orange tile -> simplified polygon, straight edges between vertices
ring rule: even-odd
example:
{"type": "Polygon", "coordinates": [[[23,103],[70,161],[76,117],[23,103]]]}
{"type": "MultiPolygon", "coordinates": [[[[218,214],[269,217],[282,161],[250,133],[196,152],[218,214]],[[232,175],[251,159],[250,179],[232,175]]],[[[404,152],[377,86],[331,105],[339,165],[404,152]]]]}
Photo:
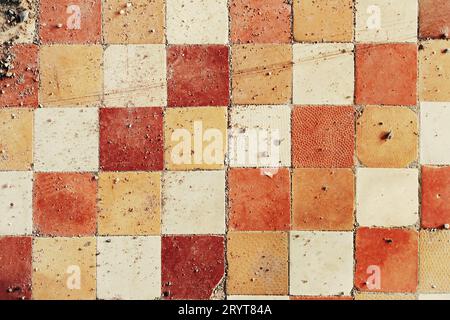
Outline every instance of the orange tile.
{"type": "MultiPolygon", "coordinates": [[[[11,56],[11,64],[14,68],[10,71],[13,75],[10,77],[0,77],[0,107],[29,107],[36,108],[38,104],[39,71],[38,66],[38,46],[29,44],[31,45],[14,45],[8,51],[4,46],[0,46],[0,51],[10,53],[5,56],[11,56]]],[[[3,69],[0,71],[8,71],[3,69]]]]}
{"type": "Polygon", "coordinates": [[[422,169],[422,228],[441,228],[446,225],[450,225],[450,167],[438,167],[424,166],[422,169]]]}
{"type": "Polygon", "coordinates": [[[293,230],[336,230],[352,230],[354,222],[354,200],[355,196],[354,187],[354,175],[352,169],[294,169],[293,173],[292,184],[293,210],[292,208],[293,222],[293,230]]]}
{"type": "Polygon", "coordinates": [[[286,233],[280,232],[260,232],[256,233],[242,232],[228,232],[227,252],[228,270],[227,293],[231,295],[287,295],[288,291],[288,238],[286,233]]]}
{"type": "Polygon", "coordinates": [[[364,109],[362,114],[356,122],[356,150],[358,158],[365,166],[371,167],[392,168],[390,167],[402,168],[406,167],[413,162],[417,160],[418,154],[418,142],[419,138],[418,123],[418,115],[407,107],[369,106],[364,109]]]}
{"type": "Polygon", "coordinates": [[[294,167],[347,168],[352,167],[354,162],[354,111],[352,107],[321,106],[298,107],[293,110],[292,117],[292,155],[294,167]]]}
{"type": "Polygon", "coordinates": [[[398,293],[415,292],[418,282],[418,232],[408,229],[399,229],[359,228],[356,234],[356,248],[355,257],[356,261],[355,280],[355,284],[356,288],[362,291],[387,292],[394,292],[398,293]],[[379,276],[379,286],[377,281],[372,281],[379,276]]]}
{"type": "Polygon", "coordinates": [[[232,48],[232,99],[234,104],[283,104],[292,101],[292,45],[252,44],[254,45],[234,45],[232,48]]]}
{"type": "Polygon", "coordinates": [[[34,218],[35,230],[37,234],[57,236],[68,236],[91,235],[95,234],[96,230],[96,217],[97,215],[96,202],[97,183],[94,176],[88,173],[39,173],[35,175],[34,188],[34,218]]]}
{"type": "Polygon", "coordinates": [[[289,43],[291,39],[291,5],[284,0],[232,0],[229,5],[230,7],[231,33],[231,42],[242,44],[249,43],[289,43]]]}
{"type": "Polygon", "coordinates": [[[422,39],[429,38],[444,38],[449,39],[450,27],[450,1],[446,0],[419,0],[419,26],[420,36],[422,39]]]}
{"type": "Polygon", "coordinates": [[[356,47],[356,76],[355,89],[356,103],[365,105],[369,104],[392,105],[415,105],[417,97],[417,45],[413,44],[381,44],[377,45],[369,44],[364,44],[356,47]]]}
{"type": "Polygon", "coordinates": [[[50,0],[40,0],[40,29],[39,33],[41,41],[44,43],[97,43],[101,41],[101,0],[60,0],[56,1],[50,0]]]}
{"type": "Polygon", "coordinates": [[[265,173],[264,169],[231,169],[228,176],[229,186],[230,219],[229,223],[232,230],[249,231],[280,231],[289,230],[290,226],[290,173],[288,169],[279,169],[276,171],[268,171],[265,173]]]}

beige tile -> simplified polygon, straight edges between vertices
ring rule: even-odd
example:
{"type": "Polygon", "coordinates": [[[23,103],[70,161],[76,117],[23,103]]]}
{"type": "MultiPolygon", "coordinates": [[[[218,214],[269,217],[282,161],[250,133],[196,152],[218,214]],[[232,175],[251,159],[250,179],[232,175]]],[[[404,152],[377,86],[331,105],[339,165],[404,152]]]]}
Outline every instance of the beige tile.
{"type": "Polygon", "coordinates": [[[294,63],[293,72],[293,100],[294,104],[302,104],[309,105],[313,104],[326,105],[349,105],[353,104],[354,90],[354,49],[353,44],[348,43],[346,44],[295,44],[293,47],[293,59],[294,63]]]}
{"type": "Polygon", "coordinates": [[[228,43],[228,9],[227,0],[166,0],[167,16],[167,39],[169,44],[224,44],[228,43]]]}
{"type": "Polygon", "coordinates": [[[160,235],[161,199],[161,173],[157,172],[103,172],[99,174],[98,199],[99,197],[98,206],[99,210],[98,219],[98,234],[103,235],[160,235]]]}
{"type": "Polygon", "coordinates": [[[33,142],[33,138],[32,134],[33,130],[33,109],[25,109],[7,108],[0,110],[0,170],[27,170],[31,169],[33,158],[32,150],[33,142]]]}
{"type": "Polygon", "coordinates": [[[203,171],[179,172],[169,171],[164,173],[163,178],[163,201],[162,230],[163,234],[225,234],[225,171],[203,171]]]}
{"type": "Polygon", "coordinates": [[[56,45],[52,46],[40,46],[40,78],[41,82],[39,95],[40,97],[40,103],[46,107],[99,106],[102,98],[102,88],[103,84],[102,71],[102,62],[103,48],[99,45],[56,45]]]}
{"type": "Polygon", "coordinates": [[[432,293],[436,294],[441,293],[450,293],[450,266],[448,262],[450,259],[450,231],[433,231],[421,230],[419,237],[419,283],[418,292],[425,293],[432,293]]]}
{"type": "Polygon", "coordinates": [[[450,91],[447,84],[450,82],[450,55],[448,51],[450,47],[450,40],[430,40],[422,43],[422,48],[419,52],[419,95],[420,101],[430,101],[445,102],[450,101],[450,91]]]}
{"type": "Polygon", "coordinates": [[[357,222],[362,226],[395,227],[410,226],[416,224],[419,218],[418,212],[419,208],[418,198],[419,180],[417,169],[373,169],[361,168],[357,170],[357,208],[356,212],[357,222]]]}
{"type": "Polygon", "coordinates": [[[417,38],[418,22],[418,0],[356,0],[356,25],[355,36],[357,42],[416,42],[417,38]]]}
{"type": "Polygon", "coordinates": [[[166,68],[166,53],[164,45],[111,45],[104,51],[104,77],[105,81],[104,88],[104,103],[106,107],[124,107],[131,106],[136,107],[165,106],[167,99],[166,68]]]}
{"type": "Polygon", "coordinates": [[[423,102],[420,107],[421,109],[421,128],[420,132],[421,144],[421,164],[428,164],[439,165],[450,164],[450,102],[441,103],[423,102]]]}
{"type": "Polygon", "coordinates": [[[35,170],[43,172],[60,171],[98,171],[99,152],[98,151],[99,138],[98,125],[98,108],[45,108],[43,109],[37,109],[35,113],[35,126],[34,130],[35,142],[35,170]]]}
{"type": "Polygon", "coordinates": [[[147,300],[160,298],[161,292],[161,241],[160,237],[153,236],[149,237],[97,237],[98,254],[97,263],[97,295],[99,299],[110,300],[147,300]]]}
{"type": "Polygon", "coordinates": [[[188,108],[184,107],[182,108],[170,108],[166,110],[165,119],[165,165],[168,170],[192,170],[196,169],[209,170],[220,169],[224,168],[225,158],[227,147],[227,107],[204,107],[188,108]]]}
{"type": "Polygon", "coordinates": [[[33,267],[34,269],[32,278],[33,286],[33,298],[39,300],[94,300],[96,297],[96,240],[92,237],[83,237],[81,238],[35,238],[33,246],[33,267]]]}
{"type": "Polygon", "coordinates": [[[230,126],[231,126],[229,147],[230,164],[234,167],[289,167],[291,163],[291,148],[290,125],[291,111],[289,106],[264,106],[243,106],[233,107],[230,114],[230,126]]]}
{"type": "Polygon", "coordinates": [[[106,43],[115,44],[141,44],[164,43],[165,39],[165,0],[133,0],[130,7],[127,7],[127,2],[112,0],[103,0],[103,32],[106,43]]]}
{"type": "Polygon", "coordinates": [[[33,172],[17,172],[9,171],[7,172],[0,172],[0,235],[24,235],[31,234],[32,230],[32,204],[33,172]]]}
{"type": "Polygon", "coordinates": [[[353,232],[291,232],[290,241],[290,295],[349,295],[353,287],[353,232]]]}

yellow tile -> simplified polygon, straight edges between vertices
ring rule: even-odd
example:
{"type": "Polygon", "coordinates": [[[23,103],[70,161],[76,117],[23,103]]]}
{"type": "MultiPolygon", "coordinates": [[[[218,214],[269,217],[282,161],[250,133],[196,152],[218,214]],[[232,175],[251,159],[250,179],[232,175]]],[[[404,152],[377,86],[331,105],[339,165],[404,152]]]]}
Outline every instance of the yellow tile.
{"type": "Polygon", "coordinates": [[[122,172],[120,173],[100,173],[99,178],[99,204],[98,231],[100,235],[160,235],[161,201],[161,174],[158,172],[122,172]]]}
{"type": "Polygon", "coordinates": [[[166,111],[165,120],[165,156],[166,168],[170,170],[189,170],[198,169],[211,170],[224,168],[224,164],[225,154],[227,150],[227,111],[226,107],[198,107],[194,108],[171,108],[166,111]]]}
{"type": "Polygon", "coordinates": [[[33,299],[42,300],[90,300],[96,298],[96,240],[92,237],[85,237],[81,238],[35,238],[33,246],[33,274],[32,279],[33,295],[33,299]]]}
{"type": "Polygon", "coordinates": [[[430,102],[437,101],[443,102],[450,101],[450,91],[448,88],[448,84],[450,81],[450,53],[447,52],[450,46],[450,41],[446,40],[432,40],[422,43],[423,49],[419,51],[419,90],[420,100],[430,102]]]}
{"type": "Polygon", "coordinates": [[[56,45],[54,46],[42,46],[40,49],[40,76],[41,80],[40,95],[40,103],[46,107],[65,106],[63,107],[82,106],[99,106],[102,98],[103,84],[102,62],[103,48],[99,45],[56,45]]]}
{"type": "Polygon", "coordinates": [[[106,43],[117,44],[143,44],[164,43],[165,37],[164,35],[165,31],[165,0],[133,0],[130,7],[127,7],[127,2],[112,0],[103,0],[103,32],[106,43]]]}
{"type": "Polygon", "coordinates": [[[422,293],[450,293],[450,231],[430,231],[424,230],[420,232],[419,253],[419,286],[418,291],[422,293]]]}
{"type": "Polygon", "coordinates": [[[228,271],[227,292],[231,295],[287,295],[288,291],[288,239],[286,233],[278,232],[252,233],[246,233],[234,232],[228,234],[228,248],[227,255],[229,268],[228,271]]]}
{"type": "Polygon", "coordinates": [[[29,170],[33,161],[32,150],[33,142],[32,138],[33,126],[33,113],[32,109],[13,109],[9,108],[0,110],[0,170],[29,170]]]}
{"type": "Polygon", "coordinates": [[[236,45],[232,47],[232,77],[233,103],[238,104],[279,104],[290,103],[292,96],[292,46],[288,45],[236,45]]]}

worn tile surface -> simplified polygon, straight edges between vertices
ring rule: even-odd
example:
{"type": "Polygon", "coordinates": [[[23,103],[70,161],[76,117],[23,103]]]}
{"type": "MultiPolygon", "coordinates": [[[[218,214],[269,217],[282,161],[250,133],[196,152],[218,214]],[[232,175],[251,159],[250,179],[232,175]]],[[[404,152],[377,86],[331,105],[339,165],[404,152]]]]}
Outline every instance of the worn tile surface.
{"type": "Polygon", "coordinates": [[[418,4],[422,0],[356,0],[356,22],[355,37],[357,42],[378,42],[382,43],[391,42],[417,42],[418,10],[418,4]]]}
{"type": "Polygon", "coordinates": [[[292,232],[290,238],[290,251],[291,255],[290,264],[290,295],[322,295],[326,296],[339,295],[349,295],[353,287],[353,232],[292,232]]]}
{"type": "Polygon", "coordinates": [[[362,168],[357,170],[356,181],[357,179],[356,187],[357,197],[356,201],[357,211],[357,222],[363,226],[394,227],[411,226],[418,222],[419,216],[419,202],[417,193],[419,180],[418,171],[414,169],[396,169],[362,168]]]}
{"type": "Polygon", "coordinates": [[[350,43],[342,44],[296,44],[293,48],[293,58],[294,62],[293,73],[293,102],[296,104],[306,105],[310,104],[321,105],[349,105],[353,104],[354,94],[354,46],[350,43]]]}
{"type": "Polygon", "coordinates": [[[33,298],[45,300],[94,300],[96,297],[96,239],[93,237],[83,237],[79,238],[38,238],[34,240],[33,247],[33,269],[34,269],[32,281],[33,285],[33,298]]]}
{"type": "Polygon", "coordinates": [[[132,2],[125,2],[114,0],[102,0],[103,14],[103,31],[104,41],[109,44],[162,44],[165,40],[165,0],[133,0],[132,2]]]}
{"type": "Polygon", "coordinates": [[[348,168],[353,166],[354,160],[354,109],[351,107],[306,106],[294,108],[292,115],[292,158],[294,167],[319,168],[348,168]]]}
{"type": "Polygon", "coordinates": [[[351,42],[353,39],[353,9],[354,5],[352,0],[293,0],[293,31],[295,40],[299,42],[351,42]]]}
{"type": "Polygon", "coordinates": [[[416,291],[418,280],[418,233],[412,229],[364,228],[360,228],[356,234],[356,245],[355,258],[356,262],[355,275],[355,287],[359,290],[364,291],[398,293],[399,292],[407,293],[416,291]]]}
{"type": "Polygon", "coordinates": [[[449,300],[450,164],[450,0],[0,0],[0,299],[65,300],[225,300],[449,300]]]}
{"type": "Polygon", "coordinates": [[[31,109],[13,108],[5,108],[0,110],[0,170],[30,170],[33,162],[33,112],[31,109]]]}
{"type": "Polygon", "coordinates": [[[354,210],[355,190],[354,175],[351,169],[315,169],[308,168],[304,169],[294,169],[292,176],[292,228],[295,230],[352,230],[354,222],[354,210]]]}
{"type": "Polygon", "coordinates": [[[165,167],[170,170],[185,170],[202,169],[204,170],[223,169],[225,165],[225,159],[227,151],[227,111],[226,107],[210,107],[194,108],[189,107],[185,108],[171,108],[166,110],[165,117],[165,126],[164,130],[165,138],[165,167]]]}
{"type": "Polygon", "coordinates": [[[418,153],[419,130],[418,125],[418,115],[411,110],[405,107],[393,106],[367,106],[363,111],[362,115],[357,119],[356,126],[356,148],[357,156],[363,165],[370,167],[390,168],[391,167],[406,167],[413,162],[417,161],[418,153]]]}

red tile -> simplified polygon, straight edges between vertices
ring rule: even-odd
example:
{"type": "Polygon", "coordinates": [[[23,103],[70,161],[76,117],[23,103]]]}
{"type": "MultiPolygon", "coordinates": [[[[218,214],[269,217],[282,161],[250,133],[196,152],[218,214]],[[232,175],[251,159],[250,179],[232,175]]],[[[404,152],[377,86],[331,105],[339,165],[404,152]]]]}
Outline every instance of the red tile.
{"type": "Polygon", "coordinates": [[[213,294],[224,276],[224,238],[219,236],[168,236],[162,238],[162,295],[167,299],[209,299],[213,294]]]}
{"type": "Polygon", "coordinates": [[[0,300],[31,299],[31,285],[32,263],[32,237],[4,237],[0,239],[0,300]]]}
{"type": "Polygon", "coordinates": [[[163,113],[162,108],[156,107],[150,108],[105,108],[100,110],[100,165],[102,170],[107,171],[159,171],[163,169],[163,113]]]}
{"type": "Polygon", "coordinates": [[[231,39],[233,43],[245,44],[246,43],[290,43],[291,37],[291,6],[286,0],[230,0],[231,32],[231,39]]]}
{"type": "MultiPolygon", "coordinates": [[[[356,257],[355,286],[362,291],[387,292],[394,292],[398,293],[409,292],[415,292],[418,281],[418,234],[415,230],[401,229],[380,229],[360,228],[356,234],[356,257]],[[380,285],[379,289],[373,288],[368,288],[367,284],[369,277],[374,274],[370,267],[377,266],[380,272],[380,285]]],[[[370,285],[376,282],[369,281],[370,285]]]]}
{"type": "Polygon", "coordinates": [[[292,154],[294,167],[321,168],[348,168],[353,166],[354,160],[354,111],[352,107],[322,106],[308,106],[306,107],[298,107],[293,110],[292,119],[292,154]]]}
{"type": "Polygon", "coordinates": [[[228,179],[229,183],[230,219],[230,228],[234,230],[249,231],[285,231],[290,229],[290,174],[289,169],[280,169],[265,174],[263,169],[233,169],[229,171],[228,179]]]}
{"type": "Polygon", "coordinates": [[[419,3],[420,10],[419,19],[419,24],[420,38],[424,39],[429,38],[438,39],[436,38],[449,39],[450,29],[450,1],[446,0],[420,0],[419,3]]]}
{"type": "Polygon", "coordinates": [[[43,43],[98,43],[101,39],[101,0],[40,0],[40,38],[43,43]]]}
{"type": "Polygon", "coordinates": [[[417,93],[417,46],[414,44],[366,44],[357,46],[356,51],[356,72],[355,95],[357,104],[402,105],[415,105],[417,93]]]}
{"type": "Polygon", "coordinates": [[[34,184],[34,221],[36,233],[44,235],[63,236],[93,235],[96,231],[96,211],[97,183],[93,174],[87,173],[39,173],[35,175],[34,184]]]}
{"type": "Polygon", "coordinates": [[[34,108],[38,106],[38,87],[39,83],[38,66],[38,47],[35,45],[14,45],[9,50],[4,48],[6,47],[0,45],[0,59],[4,58],[1,53],[7,52],[7,55],[12,57],[11,65],[15,67],[10,71],[15,75],[11,77],[0,78],[0,107],[32,107],[34,108]]]}
{"type": "Polygon", "coordinates": [[[168,49],[168,105],[181,107],[186,106],[227,106],[229,102],[229,76],[228,49],[226,46],[214,45],[205,46],[195,45],[193,46],[173,46],[168,49]]]}
{"type": "Polygon", "coordinates": [[[427,228],[441,228],[445,225],[450,223],[450,167],[432,167],[424,166],[422,169],[422,227],[427,228]]]}

